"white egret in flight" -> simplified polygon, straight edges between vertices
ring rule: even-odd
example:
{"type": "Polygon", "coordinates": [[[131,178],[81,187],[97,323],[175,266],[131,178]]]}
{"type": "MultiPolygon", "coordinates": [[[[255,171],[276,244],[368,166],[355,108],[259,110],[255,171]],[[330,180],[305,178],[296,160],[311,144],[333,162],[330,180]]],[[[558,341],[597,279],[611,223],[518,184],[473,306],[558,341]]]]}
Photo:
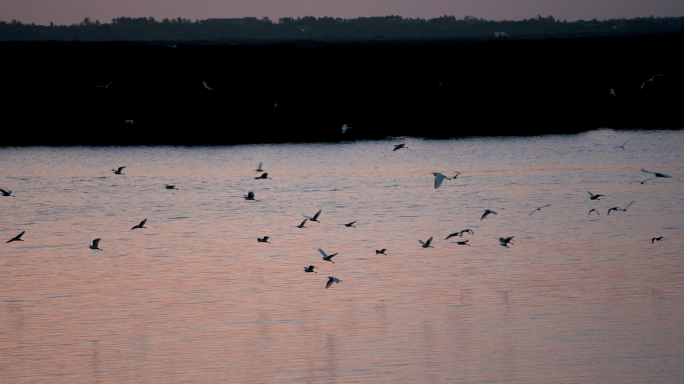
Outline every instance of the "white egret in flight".
{"type": "Polygon", "coordinates": [[[339,253],[336,253],[331,255],[327,255],[322,249],[318,249],[319,252],[323,255],[322,259],[325,261],[329,261],[334,264],[334,263],[331,259],[339,253]]]}
{"type": "Polygon", "coordinates": [[[339,283],[343,281],[337,278],[330,276],[329,279],[326,284],[326,289],[327,289],[334,283],[339,283]]]}

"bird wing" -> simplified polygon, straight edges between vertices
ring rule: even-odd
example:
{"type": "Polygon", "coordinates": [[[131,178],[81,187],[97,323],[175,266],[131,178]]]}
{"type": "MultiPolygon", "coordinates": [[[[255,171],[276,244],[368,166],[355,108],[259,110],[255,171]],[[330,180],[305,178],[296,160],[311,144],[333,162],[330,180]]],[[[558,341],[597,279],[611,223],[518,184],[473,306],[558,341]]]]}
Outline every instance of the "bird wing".
{"type": "Polygon", "coordinates": [[[329,277],[329,279],[327,283],[326,284],[325,290],[326,289],[327,289],[333,284],[334,280],[334,278],[333,277],[329,277]]]}
{"type": "Polygon", "coordinates": [[[302,222],[300,225],[301,226],[303,226],[306,222],[308,219],[308,218],[303,221],[302,222]]]}
{"type": "Polygon", "coordinates": [[[481,216],[481,220],[484,219],[488,214],[489,216],[490,211],[485,211],[485,213],[481,216]]]}
{"type": "Polygon", "coordinates": [[[204,80],[203,83],[203,84],[206,89],[211,90],[212,90],[210,87],[209,88],[207,84],[204,80]]]}
{"type": "Polygon", "coordinates": [[[25,231],[22,231],[20,234],[15,237],[15,239],[19,239],[24,235],[25,231]]]}
{"type": "Polygon", "coordinates": [[[633,201],[629,203],[623,210],[624,211],[625,211],[636,201],[633,201]]]}
{"type": "Polygon", "coordinates": [[[439,173],[435,173],[435,178],[434,187],[435,189],[439,188],[446,177],[443,174],[439,173]]]}
{"type": "Polygon", "coordinates": [[[447,238],[444,240],[448,240],[450,238],[458,235],[458,233],[453,233],[449,234],[447,238]]]}
{"type": "Polygon", "coordinates": [[[421,240],[418,240],[421,245],[425,246],[426,243],[421,240]]]}
{"type": "Polygon", "coordinates": [[[98,247],[99,241],[100,243],[101,238],[96,238],[98,239],[94,239],[93,242],[93,247],[98,247]]]}
{"type": "Polygon", "coordinates": [[[318,218],[322,211],[323,210],[320,210],[314,215],[313,220],[317,220],[317,218],[318,218]]]}
{"type": "Polygon", "coordinates": [[[144,219],[144,220],[140,222],[139,226],[142,226],[140,227],[144,226],[147,220],[148,219],[144,219]]]}
{"type": "Polygon", "coordinates": [[[254,198],[254,193],[251,191],[248,192],[248,197],[250,198],[254,198]]]}
{"type": "Polygon", "coordinates": [[[652,238],[652,245],[656,239],[657,238],[652,238]]]}
{"type": "Polygon", "coordinates": [[[595,195],[590,192],[588,190],[587,192],[590,196],[591,197],[593,198],[594,196],[595,195]]]}
{"type": "Polygon", "coordinates": [[[431,246],[430,245],[433,239],[433,237],[432,237],[428,239],[425,245],[427,246],[431,246]]]}
{"type": "Polygon", "coordinates": [[[261,170],[262,168],[263,163],[261,162],[260,162],[257,169],[261,170]]]}
{"type": "Polygon", "coordinates": [[[654,174],[657,172],[650,171],[644,170],[646,169],[640,169],[643,171],[641,172],[654,174]]]}
{"type": "Polygon", "coordinates": [[[324,258],[327,258],[328,256],[322,249],[318,249],[318,251],[322,254],[324,258]]]}

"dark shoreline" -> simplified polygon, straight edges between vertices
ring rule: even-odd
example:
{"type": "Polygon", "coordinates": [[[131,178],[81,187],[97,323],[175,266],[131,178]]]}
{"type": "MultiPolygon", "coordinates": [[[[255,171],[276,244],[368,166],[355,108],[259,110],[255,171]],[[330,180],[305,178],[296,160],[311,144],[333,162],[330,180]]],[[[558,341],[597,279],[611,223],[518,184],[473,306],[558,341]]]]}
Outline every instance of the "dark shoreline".
{"type": "Polygon", "coordinates": [[[8,60],[2,90],[9,96],[0,146],[47,145],[223,145],[253,143],[340,141],[406,136],[433,138],[574,133],[600,128],[627,129],[681,129],[684,125],[681,109],[684,80],[678,55],[684,42],[684,35],[488,41],[461,41],[289,42],[249,45],[224,45],[184,44],[173,50],[164,44],[141,43],[19,42],[0,43],[0,50],[8,60]],[[664,75],[640,88],[643,81],[659,73],[664,75]],[[355,127],[342,136],[342,123],[355,127]],[[116,80],[108,89],[95,87],[116,80]],[[206,81],[213,91],[205,90],[201,81],[206,81]],[[607,94],[612,87],[618,96],[607,94]]]}

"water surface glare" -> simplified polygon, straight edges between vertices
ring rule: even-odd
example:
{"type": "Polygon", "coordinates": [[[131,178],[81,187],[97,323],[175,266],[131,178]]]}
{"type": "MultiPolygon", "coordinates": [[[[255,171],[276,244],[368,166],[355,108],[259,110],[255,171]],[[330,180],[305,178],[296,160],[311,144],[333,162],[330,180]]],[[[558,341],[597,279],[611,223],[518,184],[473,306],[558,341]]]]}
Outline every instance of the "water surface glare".
{"type": "Polygon", "coordinates": [[[349,383],[681,383],[684,376],[684,131],[620,132],[601,130],[579,135],[520,138],[478,138],[455,140],[395,140],[330,144],[294,144],[211,147],[0,148],[0,188],[12,190],[15,197],[0,197],[0,383],[247,383],[264,382],[349,383]],[[444,240],[449,233],[470,228],[469,247],[444,240]],[[434,190],[432,171],[459,177],[434,190]],[[642,167],[674,176],[646,182],[642,167]],[[257,163],[262,162],[271,180],[255,180],[257,163]],[[305,229],[294,227],[321,209],[320,223],[308,222],[305,229]],[[322,260],[317,248],[337,254],[334,264],[322,260]],[[497,238],[515,236],[511,248],[501,247],[497,238]],[[433,248],[422,249],[418,241],[434,237],[433,248]],[[94,238],[102,238],[100,251],[87,248],[94,238]],[[344,280],[325,290],[328,275],[344,280]],[[610,207],[623,207],[635,200],[627,211],[606,213],[610,207]],[[587,191],[606,195],[599,201],[590,201],[587,191]],[[24,230],[23,242],[4,243],[24,230]],[[485,208],[499,212],[480,221],[485,208]],[[125,166],[124,175],[114,175],[109,169],[125,166]],[[130,229],[147,217],[146,229],[130,229]],[[307,265],[316,265],[319,273],[304,273],[307,265]],[[243,199],[252,190],[259,202],[243,199]],[[270,236],[270,244],[256,242],[262,236],[270,236]],[[392,151],[402,141],[409,149],[392,151]],[[651,238],[661,236],[667,240],[651,244],[651,238]],[[594,207],[602,216],[586,215],[594,207]],[[629,140],[624,150],[612,148],[629,140]],[[356,220],[355,229],[341,225],[356,220]],[[385,247],[388,256],[374,254],[385,247]],[[176,183],[178,191],[163,188],[176,183]],[[536,207],[552,204],[530,215],[536,207]]]}

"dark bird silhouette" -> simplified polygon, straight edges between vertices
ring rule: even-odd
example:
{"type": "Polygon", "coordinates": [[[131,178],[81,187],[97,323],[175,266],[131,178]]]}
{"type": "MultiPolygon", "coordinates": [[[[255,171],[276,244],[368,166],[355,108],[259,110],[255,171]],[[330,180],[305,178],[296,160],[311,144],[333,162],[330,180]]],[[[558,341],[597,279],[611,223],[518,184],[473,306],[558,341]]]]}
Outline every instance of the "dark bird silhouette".
{"type": "Polygon", "coordinates": [[[325,261],[329,261],[334,264],[335,264],[331,259],[339,253],[336,253],[331,255],[327,255],[322,249],[318,249],[319,252],[323,255],[322,259],[325,261]]]}
{"type": "Polygon", "coordinates": [[[122,173],[122,170],[127,167],[126,166],[122,166],[115,170],[116,169],[112,169],[112,171],[115,173],[113,174],[122,175],[126,175],[122,173]]]}
{"type": "Polygon", "coordinates": [[[314,271],[315,266],[311,265],[307,267],[304,267],[304,271],[309,273],[311,272],[316,273],[318,272],[314,271]]]}
{"type": "Polygon", "coordinates": [[[383,254],[381,255],[386,255],[385,252],[387,249],[382,248],[384,249],[380,250],[375,250],[376,255],[383,254]]]}
{"type": "Polygon", "coordinates": [[[465,233],[469,233],[473,235],[474,235],[474,232],[470,229],[464,229],[466,230],[461,230],[461,231],[449,234],[447,238],[444,240],[447,240],[452,237],[458,236],[463,237],[464,232],[465,233]]]}
{"type": "Polygon", "coordinates": [[[431,237],[425,242],[424,242],[421,240],[419,240],[419,243],[423,245],[421,246],[424,248],[432,247],[434,248],[435,247],[431,246],[431,243],[433,239],[433,237],[431,237]]]}
{"type": "Polygon", "coordinates": [[[294,227],[301,228],[308,228],[304,226],[304,225],[308,219],[304,219],[300,225],[294,227]]]}
{"type": "Polygon", "coordinates": [[[499,238],[500,243],[501,246],[508,247],[508,244],[513,244],[512,241],[514,237],[515,236],[510,236],[512,237],[502,238],[504,237],[499,238]]]}
{"type": "Polygon", "coordinates": [[[177,188],[174,188],[177,186],[173,185],[165,184],[165,188],[168,189],[173,189],[177,190],[177,188]]]}
{"type": "Polygon", "coordinates": [[[483,215],[482,214],[481,220],[485,218],[486,217],[491,214],[495,214],[496,215],[497,213],[491,210],[487,209],[487,211],[486,209],[483,215]]]}
{"type": "Polygon", "coordinates": [[[598,200],[600,201],[599,197],[603,197],[606,195],[603,195],[599,194],[595,195],[588,191],[586,192],[590,195],[590,199],[593,200],[598,200]]]}
{"type": "Polygon", "coordinates": [[[323,210],[319,210],[314,216],[313,218],[305,215],[302,215],[311,221],[313,222],[317,222],[321,223],[318,220],[318,218],[320,215],[322,211],[323,210]]]}
{"type": "Polygon", "coordinates": [[[103,250],[99,248],[99,243],[101,240],[101,238],[96,238],[98,239],[94,239],[92,245],[89,245],[90,250],[91,249],[98,250],[103,250]]]}
{"type": "Polygon", "coordinates": [[[263,172],[262,166],[263,164],[264,163],[260,162],[257,168],[257,169],[254,170],[257,172],[263,172]]]}
{"type": "Polygon", "coordinates": [[[347,224],[342,224],[345,225],[347,227],[355,227],[353,224],[357,221],[352,221],[354,222],[351,222],[347,224]]]}
{"type": "Polygon", "coordinates": [[[659,237],[655,238],[652,238],[652,244],[656,241],[667,240],[663,237],[659,237]]]}
{"type": "Polygon", "coordinates": [[[260,200],[256,200],[255,197],[254,192],[250,191],[249,190],[248,194],[243,196],[245,199],[246,200],[258,201],[260,200]]]}
{"type": "Polygon", "coordinates": [[[551,206],[551,204],[548,204],[537,208],[530,213],[528,214],[531,215],[535,213],[535,212],[539,211],[543,208],[545,208],[551,206]]]}
{"type": "Polygon", "coordinates": [[[137,225],[131,228],[131,230],[138,229],[147,228],[145,227],[144,226],[146,222],[148,220],[146,219],[142,221],[137,225]]]}
{"type": "Polygon", "coordinates": [[[9,243],[15,241],[25,241],[20,238],[24,235],[25,231],[24,231],[22,232],[13,238],[6,242],[7,243],[9,243]]]}
{"type": "Polygon", "coordinates": [[[406,145],[403,143],[402,144],[394,145],[395,149],[394,147],[393,151],[396,151],[400,149],[407,149],[409,148],[404,146],[406,145]]]}
{"type": "Polygon", "coordinates": [[[343,281],[331,276],[330,276],[329,279],[326,284],[326,289],[327,289],[334,283],[339,283],[343,281]]]}
{"type": "Polygon", "coordinates": [[[588,214],[588,216],[593,212],[597,213],[598,216],[600,216],[600,215],[599,211],[595,209],[591,209],[588,214]]]}
{"type": "Polygon", "coordinates": [[[656,172],[650,171],[648,171],[644,169],[642,169],[642,172],[647,173],[654,174],[655,178],[670,178],[671,176],[656,172]]]}
{"type": "Polygon", "coordinates": [[[625,150],[624,146],[629,142],[629,140],[627,141],[623,144],[620,146],[615,146],[614,149],[620,148],[624,150],[625,150]]]}
{"type": "Polygon", "coordinates": [[[470,246],[470,244],[468,244],[469,240],[464,240],[462,241],[457,241],[456,244],[461,245],[465,245],[470,246]]]}
{"type": "Polygon", "coordinates": [[[269,179],[268,177],[268,173],[263,173],[261,176],[253,178],[256,179],[269,179]]]}
{"type": "Polygon", "coordinates": [[[453,176],[452,179],[456,179],[462,172],[457,172],[456,175],[453,176]]]}
{"type": "Polygon", "coordinates": [[[632,201],[624,208],[617,207],[613,207],[608,210],[607,215],[609,215],[611,211],[621,211],[626,212],[629,207],[635,202],[633,201],[632,201]]]}
{"type": "Polygon", "coordinates": [[[269,236],[264,236],[263,238],[259,238],[257,239],[259,243],[267,243],[271,244],[268,242],[269,236]]]}
{"type": "Polygon", "coordinates": [[[8,191],[1,189],[0,190],[0,194],[1,192],[2,196],[9,197],[13,197],[15,196],[11,196],[12,192],[11,190],[6,190],[8,191]]]}

